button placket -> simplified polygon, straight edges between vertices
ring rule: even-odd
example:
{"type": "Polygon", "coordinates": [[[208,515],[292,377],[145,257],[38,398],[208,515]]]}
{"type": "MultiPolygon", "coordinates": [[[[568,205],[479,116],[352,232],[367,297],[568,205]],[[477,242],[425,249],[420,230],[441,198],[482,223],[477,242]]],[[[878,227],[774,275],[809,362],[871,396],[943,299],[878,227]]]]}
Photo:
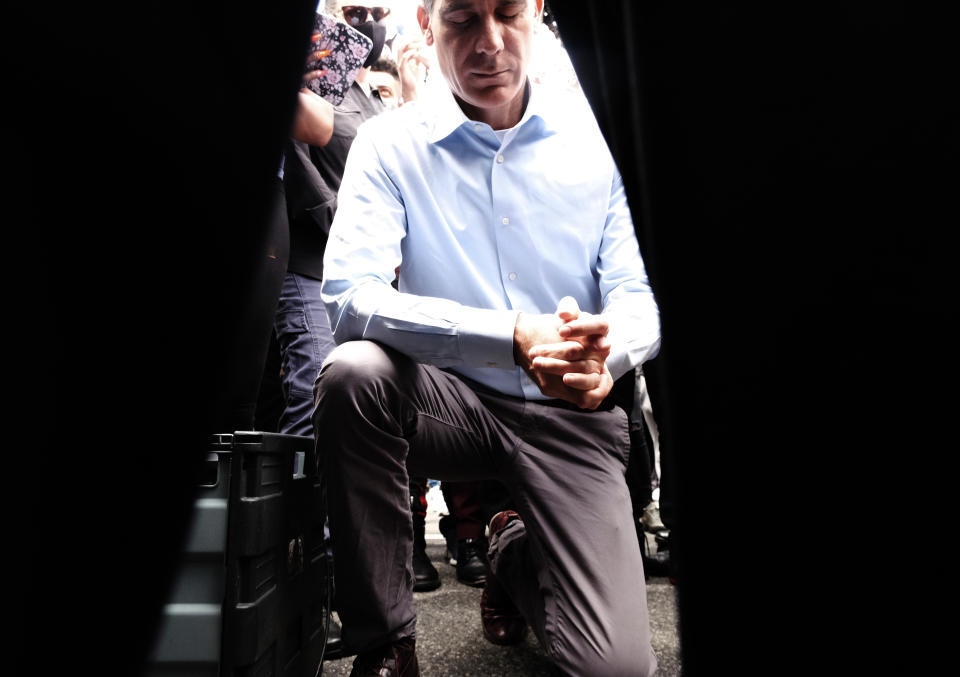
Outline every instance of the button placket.
{"type": "MultiPolygon", "coordinates": [[[[516,257],[515,246],[515,233],[513,229],[500,228],[496,230],[496,236],[502,283],[504,284],[507,296],[511,303],[517,303],[518,299],[515,295],[522,292],[517,266],[519,262],[516,257]]],[[[508,177],[509,173],[505,164],[505,155],[501,152],[503,145],[500,150],[496,151],[492,170],[491,197],[494,218],[499,217],[501,226],[510,226],[515,220],[505,214],[515,207],[511,200],[513,195],[508,177]],[[498,195],[504,200],[497,200],[498,195]]]]}

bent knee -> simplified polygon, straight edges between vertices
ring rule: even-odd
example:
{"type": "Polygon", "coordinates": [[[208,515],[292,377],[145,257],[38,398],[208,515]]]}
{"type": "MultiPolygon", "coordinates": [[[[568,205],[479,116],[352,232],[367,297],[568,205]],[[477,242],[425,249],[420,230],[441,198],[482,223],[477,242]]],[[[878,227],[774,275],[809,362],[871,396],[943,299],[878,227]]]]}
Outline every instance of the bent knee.
{"type": "Polygon", "coordinates": [[[337,346],[325,359],[317,376],[314,386],[315,396],[323,389],[339,389],[360,387],[367,382],[383,378],[388,378],[396,372],[394,361],[382,346],[370,341],[361,340],[346,342],[337,346]]]}
{"type": "Polygon", "coordinates": [[[403,393],[416,384],[416,363],[397,351],[374,342],[362,340],[343,343],[335,348],[323,363],[314,385],[315,416],[336,415],[346,407],[362,410],[371,405],[378,405],[398,415],[403,393]]]}

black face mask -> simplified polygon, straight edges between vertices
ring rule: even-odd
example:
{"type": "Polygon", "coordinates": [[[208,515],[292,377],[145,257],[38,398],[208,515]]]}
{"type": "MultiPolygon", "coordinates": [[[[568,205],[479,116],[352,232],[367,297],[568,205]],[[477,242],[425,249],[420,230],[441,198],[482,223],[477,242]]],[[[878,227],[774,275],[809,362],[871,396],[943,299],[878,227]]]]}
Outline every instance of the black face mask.
{"type": "Polygon", "coordinates": [[[352,27],[373,41],[373,45],[372,49],[363,65],[364,68],[371,66],[381,55],[384,46],[386,35],[386,26],[380,23],[376,23],[372,21],[368,21],[352,27]]]}

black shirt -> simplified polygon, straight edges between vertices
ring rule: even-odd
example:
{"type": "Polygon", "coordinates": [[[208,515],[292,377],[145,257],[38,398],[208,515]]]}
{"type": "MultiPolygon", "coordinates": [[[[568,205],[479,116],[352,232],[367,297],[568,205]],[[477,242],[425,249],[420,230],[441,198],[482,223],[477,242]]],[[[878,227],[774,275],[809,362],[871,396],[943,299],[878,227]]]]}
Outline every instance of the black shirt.
{"type": "Polygon", "coordinates": [[[284,182],[290,228],[290,253],[288,271],[318,279],[322,279],[322,260],[328,234],[337,206],[337,197],[348,153],[360,124],[367,119],[386,110],[374,88],[369,98],[358,83],[354,82],[339,105],[334,108],[334,127],[332,137],[326,147],[316,147],[290,138],[285,149],[284,182]]]}

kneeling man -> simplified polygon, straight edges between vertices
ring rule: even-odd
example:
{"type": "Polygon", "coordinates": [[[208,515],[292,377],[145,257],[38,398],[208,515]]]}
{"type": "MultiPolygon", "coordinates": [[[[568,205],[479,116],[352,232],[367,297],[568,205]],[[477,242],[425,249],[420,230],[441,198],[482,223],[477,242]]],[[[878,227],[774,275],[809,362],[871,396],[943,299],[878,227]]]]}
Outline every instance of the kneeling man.
{"type": "Polygon", "coordinates": [[[541,18],[542,0],[426,0],[417,13],[427,44],[434,45],[445,84],[392,114],[375,117],[361,126],[348,159],[324,261],[323,297],[338,346],[323,365],[315,386],[318,451],[327,478],[338,603],[345,645],[357,652],[353,675],[417,675],[408,474],[450,480],[494,478],[508,486],[518,511],[497,514],[490,523],[490,576],[480,604],[484,635],[496,644],[518,642],[529,625],[560,672],[573,675],[650,675],[654,670],[641,557],[624,474],[630,448],[627,416],[609,397],[613,381],[656,354],[660,342],[658,310],[647,280],[620,177],[587,104],[580,93],[552,93],[530,83],[527,74],[535,25],[541,18]]]}

